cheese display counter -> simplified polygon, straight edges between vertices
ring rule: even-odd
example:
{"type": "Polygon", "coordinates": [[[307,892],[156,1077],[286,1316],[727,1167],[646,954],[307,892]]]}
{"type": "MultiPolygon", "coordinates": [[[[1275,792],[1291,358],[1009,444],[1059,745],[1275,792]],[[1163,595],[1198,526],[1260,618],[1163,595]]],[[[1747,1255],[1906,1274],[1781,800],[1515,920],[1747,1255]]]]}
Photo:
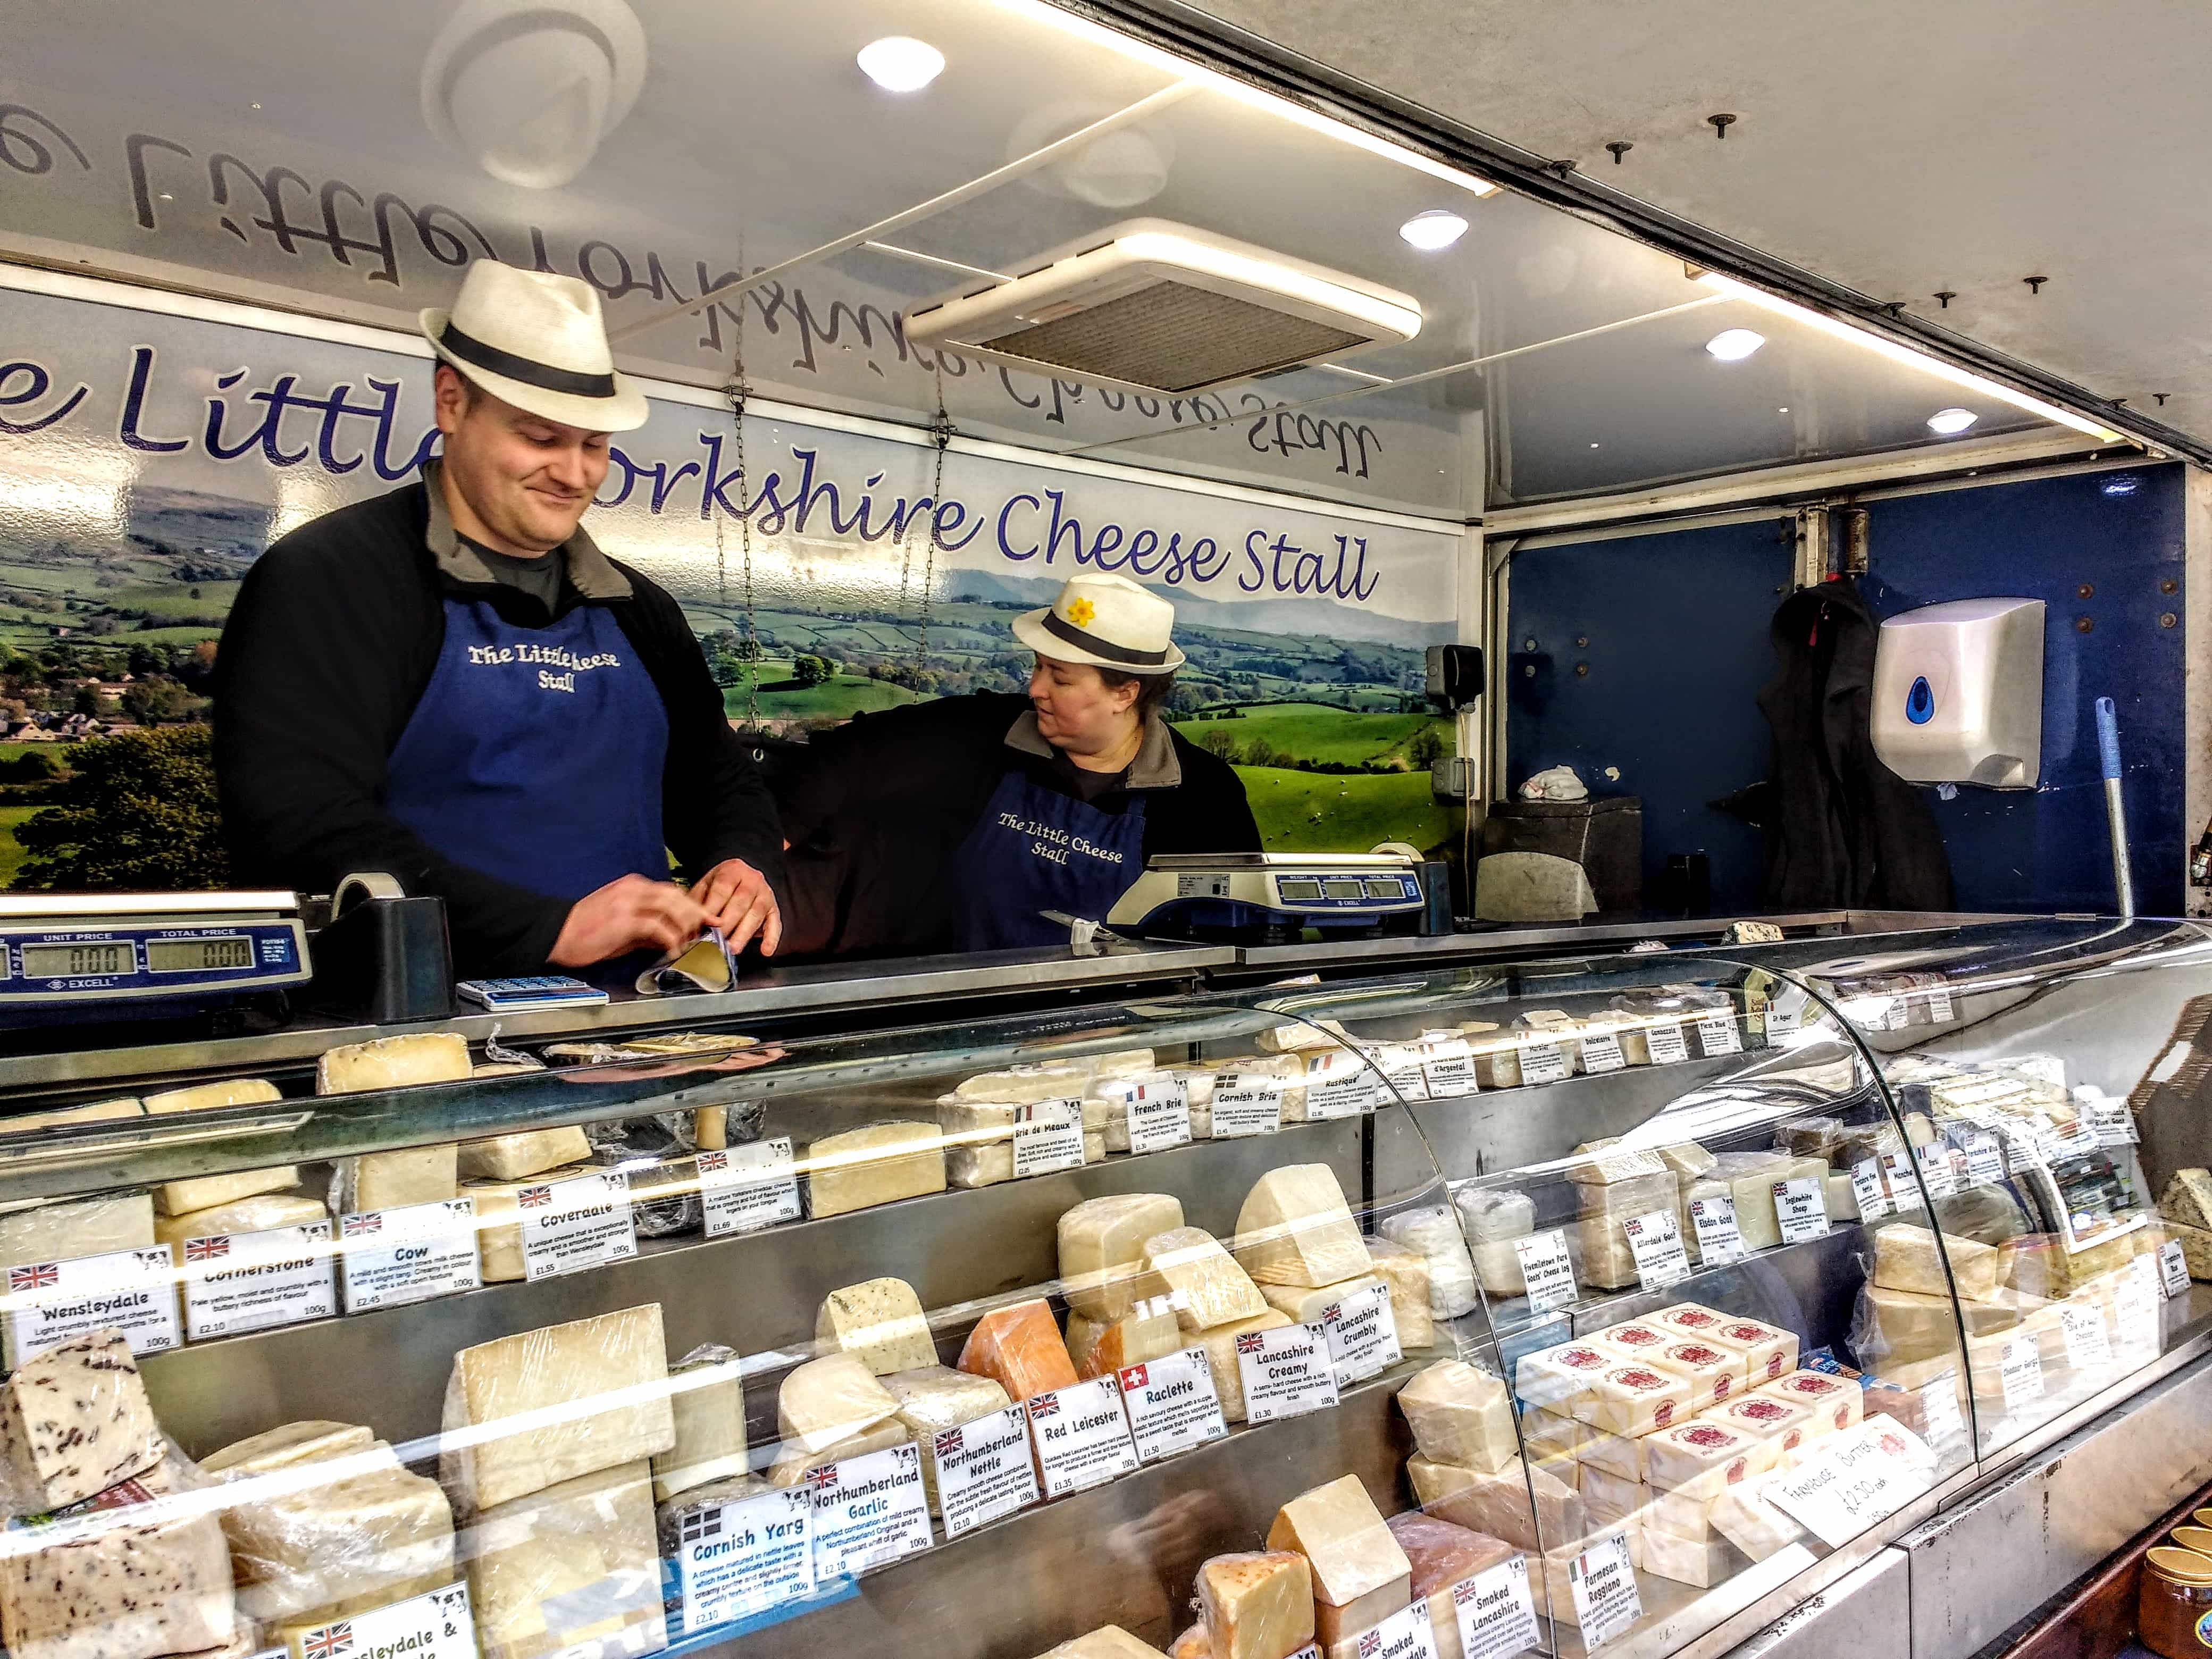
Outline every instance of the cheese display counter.
{"type": "Polygon", "coordinates": [[[1864,939],[1465,966],[1233,990],[1129,983],[1041,1010],[842,1032],[670,1018],[661,1030],[501,1037],[477,1023],[392,1032],[268,1065],[19,1101],[0,1146],[7,1382],[0,1389],[0,1486],[9,1511],[0,1635],[44,1659],[141,1659],[219,1650],[337,1659],[377,1649],[532,1659],[703,1650],[833,1655],[894,1639],[944,1654],[1410,1655],[1703,1651],[1989,1467],[2023,1435],[2186,1354],[2195,1302],[2158,1272],[2172,1227],[2143,1213],[2159,1150],[2195,1122],[2192,1048],[2136,1113],[2104,1051],[2076,1050],[2058,1014],[2118,1042],[2110,997],[2151,998],[2155,1071],[2212,961],[2191,930],[1961,925],[1879,942],[1949,955],[1950,969],[1844,957],[1864,939]],[[2127,1143],[2042,1158],[2070,1231],[2051,1246],[2012,1146],[2084,1120],[2127,1143]],[[1942,974],[1951,1018],[1864,1030],[1869,974],[1942,974]],[[1974,1083],[2022,1079],[1990,1132],[1974,1083]],[[2023,1224],[1995,1237],[2000,1194],[2023,1224]],[[2042,1415],[2020,1393],[2031,1357],[2042,1415]]]}

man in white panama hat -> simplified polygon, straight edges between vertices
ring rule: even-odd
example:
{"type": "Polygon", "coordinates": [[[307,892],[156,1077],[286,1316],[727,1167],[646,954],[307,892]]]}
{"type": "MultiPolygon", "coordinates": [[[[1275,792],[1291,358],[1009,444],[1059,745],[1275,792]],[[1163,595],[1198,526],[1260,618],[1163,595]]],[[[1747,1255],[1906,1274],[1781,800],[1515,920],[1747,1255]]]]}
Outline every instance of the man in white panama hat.
{"type": "Polygon", "coordinates": [[[795,774],[778,785],[790,853],[794,910],[807,949],[874,954],[1041,946],[1066,942],[1068,929],[1043,913],[1102,921],[1154,854],[1261,850],[1261,841],[1241,781],[1225,763],[1181,737],[1163,718],[1175,672],[1186,659],[1172,641],[1173,605],[1119,574],[1082,574],[1068,579],[1052,605],[1016,617],[1014,636],[1036,653],[1027,696],[981,693],[867,714],[818,738],[795,774]]]}
{"type": "Polygon", "coordinates": [[[279,539],[248,574],[221,639],[216,678],[216,757],[226,837],[236,879],[325,892],[349,870],[391,871],[413,892],[442,896],[461,973],[508,975],[578,968],[689,943],[708,927],[772,953],[781,938],[781,836],[772,799],[737,736],[680,608],[665,590],[601,552],[580,522],[609,467],[608,435],[646,422],[647,400],[613,368],[597,291],[576,280],[481,260],[469,269],[452,309],[422,311],[421,325],[437,354],[434,397],[443,453],[417,484],[328,514],[279,539]],[[669,881],[672,849],[690,882],[669,881]]]}

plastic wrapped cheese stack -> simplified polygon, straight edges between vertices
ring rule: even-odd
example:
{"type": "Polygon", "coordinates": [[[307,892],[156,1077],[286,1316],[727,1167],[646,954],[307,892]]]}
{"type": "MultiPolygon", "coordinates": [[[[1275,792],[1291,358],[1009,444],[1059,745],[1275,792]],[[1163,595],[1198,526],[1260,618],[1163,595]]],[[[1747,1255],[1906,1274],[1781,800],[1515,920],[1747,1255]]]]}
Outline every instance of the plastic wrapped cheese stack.
{"type": "Polygon", "coordinates": [[[946,1158],[939,1132],[934,1125],[908,1121],[885,1121],[822,1137],[805,1149],[809,1212],[816,1219],[946,1189],[946,1158]]]}
{"type": "Polygon", "coordinates": [[[1402,1212],[1385,1218],[1378,1229],[1386,1239],[1420,1254],[1427,1265],[1430,1313],[1435,1320],[1455,1319],[1473,1311],[1479,1300],[1473,1261],[1451,1208],[1431,1206],[1402,1212]]]}
{"type": "Polygon", "coordinates": [[[734,1349],[708,1343],[695,1348],[670,1367],[672,1444],[651,1458],[654,1498],[660,1503],[705,1486],[750,1474],[741,1363],[734,1349]]]}
{"type": "Polygon", "coordinates": [[[1565,1170],[1577,1195],[1578,1219],[1575,1236],[1579,1246],[1578,1279],[1581,1282],[1607,1289],[1631,1288],[1640,1283],[1638,1268],[1624,1226],[1627,1220],[1656,1212],[1672,1215],[1679,1212],[1680,1195],[1675,1176],[1655,1152],[1595,1144],[1577,1149],[1578,1159],[1565,1170]]]}
{"type": "Polygon", "coordinates": [[[1525,1282],[1514,1241],[1534,1231],[1535,1208],[1528,1194],[1517,1190],[1468,1187],[1457,1193],[1454,1202],[1462,1224],[1480,1288],[1495,1298],[1524,1296],[1525,1282]]]}
{"type": "MultiPolygon", "coordinates": [[[[465,1040],[455,1033],[437,1032],[397,1036],[331,1048],[319,1057],[316,1093],[322,1096],[381,1091],[469,1079],[473,1072],[465,1040]]],[[[453,1199],[458,1190],[458,1147],[451,1142],[362,1155],[337,1160],[331,1190],[331,1209],[347,1214],[453,1199]]]]}

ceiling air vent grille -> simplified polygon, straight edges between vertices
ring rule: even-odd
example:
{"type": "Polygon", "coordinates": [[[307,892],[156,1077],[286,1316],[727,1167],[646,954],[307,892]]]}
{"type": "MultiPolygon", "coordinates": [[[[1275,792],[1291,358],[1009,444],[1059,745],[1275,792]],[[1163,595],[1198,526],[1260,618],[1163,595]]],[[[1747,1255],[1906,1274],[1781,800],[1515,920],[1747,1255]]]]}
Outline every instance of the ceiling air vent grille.
{"type": "Polygon", "coordinates": [[[1368,343],[1364,335],[1276,311],[1261,304],[1172,281],[1162,281],[1080,312],[979,342],[1006,356],[1022,358],[1077,378],[1109,380],[1181,392],[1258,374],[1368,343]]]}

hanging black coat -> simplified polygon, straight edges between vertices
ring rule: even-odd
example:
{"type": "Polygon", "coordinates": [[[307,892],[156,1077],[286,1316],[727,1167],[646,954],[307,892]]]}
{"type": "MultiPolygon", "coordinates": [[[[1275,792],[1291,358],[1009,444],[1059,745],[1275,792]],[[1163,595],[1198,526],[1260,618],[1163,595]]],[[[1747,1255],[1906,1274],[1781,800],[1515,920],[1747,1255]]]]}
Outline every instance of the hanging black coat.
{"type": "Polygon", "coordinates": [[[1773,732],[1773,798],[1767,814],[1768,860],[1763,896],[1767,907],[1789,909],[1841,906],[1904,909],[1945,909],[1954,902],[1948,860],[1933,815],[1915,788],[1886,767],[1875,752],[1869,727],[1878,622],[1850,581],[1833,580],[1795,592],[1778,608],[1770,630],[1781,669],[1758,699],[1773,732]]]}

